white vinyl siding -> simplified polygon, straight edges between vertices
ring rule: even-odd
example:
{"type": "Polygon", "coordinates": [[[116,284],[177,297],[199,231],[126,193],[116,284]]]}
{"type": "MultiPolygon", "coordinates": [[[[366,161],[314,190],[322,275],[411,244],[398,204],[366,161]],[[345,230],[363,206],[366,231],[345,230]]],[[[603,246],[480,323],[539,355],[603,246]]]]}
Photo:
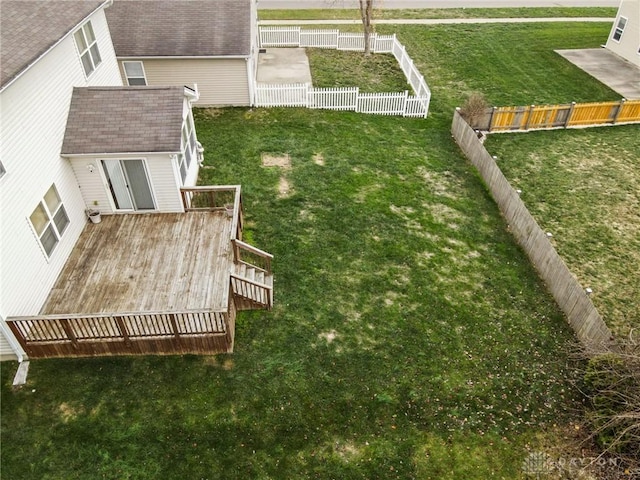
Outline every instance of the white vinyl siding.
{"type": "Polygon", "coordinates": [[[91,21],[88,21],[79,29],[74,33],[74,36],[76,44],[86,76],[89,77],[102,61],[98,44],[92,25],[91,21]]]}
{"type": "Polygon", "coordinates": [[[102,64],[87,80],[77,52],[73,35],[69,35],[1,92],[2,118],[0,125],[0,143],[2,147],[2,161],[8,173],[2,178],[0,190],[0,259],[0,313],[3,317],[38,314],[40,309],[86,223],[85,205],[73,171],[68,161],[61,158],[60,153],[73,86],[102,85],[123,85],[103,12],[99,10],[90,18],[102,58],[102,64]],[[52,184],[54,183],[64,206],[69,222],[51,258],[46,259],[28,219],[52,184]]]}
{"type": "MultiPolygon", "coordinates": [[[[250,102],[250,96],[248,80],[248,65],[246,59],[177,59],[144,59],[144,68],[147,84],[161,86],[166,85],[189,86],[198,85],[200,97],[194,106],[248,106],[250,102]]],[[[121,66],[122,77],[126,81],[125,69],[121,66]]]]}
{"type": "Polygon", "coordinates": [[[130,86],[145,86],[147,85],[145,73],[143,63],[139,61],[123,61],[123,67],[126,79],[127,84],[130,86]]]}
{"type": "MultiPolygon", "coordinates": [[[[99,210],[104,214],[118,213],[114,208],[106,178],[101,164],[102,160],[114,159],[119,160],[130,160],[140,159],[140,156],[132,156],[114,155],[109,157],[102,156],[98,157],[73,157],[69,159],[78,182],[85,204],[90,206],[99,210]],[[94,207],[94,202],[98,203],[94,207]]],[[[171,156],[167,154],[149,154],[144,156],[145,163],[150,185],[157,211],[169,213],[174,212],[183,212],[179,189],[180,185],[179,173],[175,172],[171,156]]]]}

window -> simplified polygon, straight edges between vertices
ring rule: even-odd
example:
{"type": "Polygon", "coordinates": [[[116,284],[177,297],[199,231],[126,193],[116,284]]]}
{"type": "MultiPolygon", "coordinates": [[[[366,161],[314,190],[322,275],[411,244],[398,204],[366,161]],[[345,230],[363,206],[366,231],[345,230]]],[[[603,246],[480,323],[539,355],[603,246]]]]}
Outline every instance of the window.
{"type": "Polygon", "coordinates": [[[196,153],[196,138],[194,125],[190,114],[188,114],[183,123],[181,135],[182,136],[181,147],[182,152],[179,156],[179,163],[182,181],[184,184],[188,170],[196,153]]]}
{"type": "Polygon", "coordinates": [[[128,85],[131,86],[146,86],[147,84],[144,70],[142,62],[138,61],[134,62],[130,61],[123,62],[123,66],[128,85]]]}
{"type": "Polygon", "coordinates": [[[79,52],[86,76],[89,76],[101,62],[101,59],[95,35],[90,20],[80,28],[74,35],[75,41],[79,52]]]}
{"type": "Polygon", "coordinates": [[[37,206],[29,218],[32,225],[47,255],[50,256],[70,222],[54,184],[52,185],[45,195],[43,199],[37,206]]]}
{"type": "Polygon", "coordinates": [[[614,31],[613,38],[614,41],[619,42],[622,36],[627,22],[627,18],[623,17],[620,17],[618,21],[617,25],[614,31]]]}

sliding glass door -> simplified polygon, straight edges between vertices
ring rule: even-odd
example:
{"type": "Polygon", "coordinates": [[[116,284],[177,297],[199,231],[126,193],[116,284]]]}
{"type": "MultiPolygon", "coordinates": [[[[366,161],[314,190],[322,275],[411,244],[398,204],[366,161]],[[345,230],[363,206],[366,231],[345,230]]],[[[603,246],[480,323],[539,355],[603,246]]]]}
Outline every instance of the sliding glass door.
{"type": "Polygon", "coordinates": [[[114,203],[117,210],[153,210],[155,207],[153,196],[150,186],[146,169],[143,160],[102,160],[103,167],[114,203]]]}

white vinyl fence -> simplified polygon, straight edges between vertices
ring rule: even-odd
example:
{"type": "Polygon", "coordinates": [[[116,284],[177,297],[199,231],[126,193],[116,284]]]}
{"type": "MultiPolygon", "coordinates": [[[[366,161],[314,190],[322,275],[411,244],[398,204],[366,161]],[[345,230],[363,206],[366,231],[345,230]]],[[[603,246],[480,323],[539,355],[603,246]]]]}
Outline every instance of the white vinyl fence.
{"type": "MultiPolygon", "coordinates": [[[[256,106],[270,107],[275,106],[304,106],[310,108],[318,108],[355,111],[365,113],[389,115],[400,115],[408,117],[427,117],[431,94],[426,82],[407,53],[405,48],[397,39],[395,35],[379,35],[372,33],[370,37],[371,53],[392,53],[397,61],[414,93],[411,97],[407,91],[398,93],[360,93],[358,87],[340,88],[314,88],[305,84],[256,84],[256,106]]],[[[318,29],[304,30],[300,27],[293,27],[260,26],[259,31],[261,47],[294,47],[327,48],[349,51],[364,51],[364,33],[343,33],[338,30],[318,29]]]]}

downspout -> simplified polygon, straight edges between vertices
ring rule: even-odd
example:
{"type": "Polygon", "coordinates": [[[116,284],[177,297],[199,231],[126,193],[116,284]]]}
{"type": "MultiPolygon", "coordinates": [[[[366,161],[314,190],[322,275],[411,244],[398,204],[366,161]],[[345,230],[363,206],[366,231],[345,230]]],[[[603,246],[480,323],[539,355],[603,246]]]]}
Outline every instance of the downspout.
{"type": "Polygon", "coordinates": [[[249,99],[249,103],[250,107],[255,107],[256,83],[256,73],[254,67],[253,57],[247,57],[246,60],[246,65],[248,81],[249,99]]]}

